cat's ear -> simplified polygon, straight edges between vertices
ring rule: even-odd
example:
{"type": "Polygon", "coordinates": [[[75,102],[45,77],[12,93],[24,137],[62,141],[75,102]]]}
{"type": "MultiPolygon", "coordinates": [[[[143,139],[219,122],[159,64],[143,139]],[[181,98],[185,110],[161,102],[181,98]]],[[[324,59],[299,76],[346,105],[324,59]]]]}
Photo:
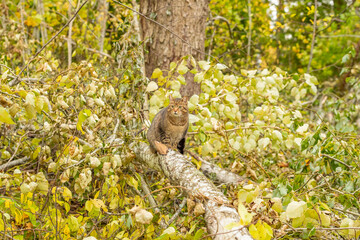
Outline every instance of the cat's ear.
{"type": "Polygon", "coordinates": [[[174,98],[170,95],[169,97],[170,103],[173,103],[174,102],[174,98]]]}
{"type": "Polygon", "coordinates": [[[189,99],[189,97],[188,96],[184,96],[183,98],[182,96],[182,102],[187,103],[189,99]]]}

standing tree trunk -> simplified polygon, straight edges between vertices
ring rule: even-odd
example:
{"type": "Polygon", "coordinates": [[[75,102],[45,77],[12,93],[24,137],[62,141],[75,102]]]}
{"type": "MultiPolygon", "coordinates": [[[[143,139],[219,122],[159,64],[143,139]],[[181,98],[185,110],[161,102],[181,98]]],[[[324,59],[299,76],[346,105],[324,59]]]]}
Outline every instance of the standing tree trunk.
{"type": "Polygon", "coordinates": [[[106,32],[106,26],[108,11],[109,5],[108,1],[104,0],[100,1],[99,11],[100,11],[99,19],[101,30],[99,42],[99,51],[102,52],[103,52],[104,48],[104,43],[106,32]]]}
{"type": "MultiPolygon", "coordinates": [[[[140,21],[141,25],[143,38],[147,43],[146,47],[147,53],[145,57],[146,71],[146,76],[150,78],[155,68],[165,69],[169,69],[170,63],[178,60],[185,55],[192,55],[195,59],[200,60],[204,58],[205,42],[205,33],[206,21],[208,13],[208,0],[183,0],[175,1],[159,0],[155,1],[151,0],[140,0],[140,12],[148,17],[165,26],[186,41],[192,45],[190,46],[161,26],[142,17],[140,21]]],[[[200,85],[194,82],[191,74],[186,76],[186,86],[182,86],[180,93],[184,96],[189,96],[200,93],[200,85]]]]}

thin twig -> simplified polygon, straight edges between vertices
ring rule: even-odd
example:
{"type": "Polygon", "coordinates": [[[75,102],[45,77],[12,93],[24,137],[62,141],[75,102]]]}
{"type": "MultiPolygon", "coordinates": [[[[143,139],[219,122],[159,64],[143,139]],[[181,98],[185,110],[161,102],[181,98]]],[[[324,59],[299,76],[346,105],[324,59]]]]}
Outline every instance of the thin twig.
{"type": "Polygon", "coordinates": [[[333,208],[333,209],[339,211],[350,214],[355,216],[360,217],[360,214],[358,213],[357,213],[350,211],[338,208],[334,207],[333,208]]]}
{"type": "Polygon", "coordinates": [[[0,66],[2,66],[6,68],[14,75],[16,75],[11,68],[3,64],[0,64],[0,66]]]}
{"type": "Polygon", "coordinates": [[[307,185],[307,184],[317,173],[318,172],[314,172],[306,182],[300,187],[294,192],[296,192],[300,191],[303,187],[307,185]]]}
{"type": "Polygon", "coordinates": [[[160,209],[157,207],[158,205],[152,195],[147,183],[142,175],[143,174],[138,173],[140,178],[141,183],[141,187],[144,192],[148,198],[150,205],[154,209],[156,213],[160,212],[160,209]]]}
{"type": "Polygon", "coordinates": [[[185,197],[184,196],[183,200],[179,206],[178,210],[175,213],[170,219],[167,223],[167,227],[173,223],[171,222],[174,222],[179,215],[181,211],[184,207],[187,202],[187,198],[185,197]]]}
{"type": "Polygon", "coordinates": [[[227,25],[229,31],[229,35],[231,39],[233,38],[233,34],[231,28],[230,21],[224,17],[222,16],[215,16],[212,20],[212,21],[219,20],[224,21],[227,25]]]}
{"type": "Polygon", "coordinates": [[[9,159],[7,163],[7,164],[12,161],[16,154],[21,144],[21,142],[23,138],[28,132],[25,133],[25,134],[20,137],[19,141],[15,150],[11,157],[9,159]]]}
{"type": "Polygon", "coordinates": [[[219,16],[211,17],[211,13],[210,15],[210,21],[213,27],[213,30],[210,39],[210,43],[208,49],[208,56],[207,61],[210,61],[211,54],[213,47],[213,45],[215,34],[217,30],[217,26],[215,25],[215,21],[218,20],[224,21],[227,25],[229,32],[230,37],[232,40],[233,36],[231,28],[230,21],[224,17],[223,16],[219,16]]]}
{"type": "MultiPolygon", "coordinates": [[[[360,227],[339,227],[327,228],[323,228],[319,227],[321,228],[313,228],[317,231],[330,231],[347,230],[360,230],[360,227]]],[[[291,229],[286,229],[286,231],[300,231],[307,230],[307,228],[295,228],[291,229]]]]}
{"type": "Polygon", "coordinates": [[[350,169],[353,168],[351,166],[336,158],[326,154],[321,154],[321,156],[323,156],[335,161],[338,162],[347,167],[350,169]]]}
{"type": "Polygon", "coordinates": [[[17,78],[13,81],[8,84],[11,86],[13,86],[19,83],[20,82],[19,79],[20,76],[23,72],[28,66],[49,44],[65,29],[74,19],[77,15],[81,9],[88,1],[89,0],[85,0],[84,2],[75,13],[73,16],[60,30],[38,51],[36,53],[27,63],[21,70],[17,76],[17,78]]]}
{"type": "MultiPolygon", "coordinates": [[[[223,135],[220,133],[225,132],[231,132],[239,130],[254,129],[260,128],[265,129],[269,128],[270,129],[274,129],[282,131],[286,131],[290,133],[291,131],[291,130],[278,127],[274,126],[249,126],[247,127],[238,127],[231,129],[227,129],[219,131],[206,131],[203,133],[208,134],[216,134],[223,135]]],[[[194,132],[188,132],[187,135],[195,135],[199,133],[198,131],[194,132]]]]}
{"type": "Polygon", "coordinates": [[[337,22],[344,22],[346,21],[342,20],[340,16],[344,14],[347,10],[348,12],[350,8],[356,1],[357,0],[352,0],[352,1],[348,6],[344,8],[342,12],[341,12],[336,16],[332,17],[331,21],[330,22],[327,26],[322,29],[320,29],[316,32],[319,33],[321,32],[324,31],[332,26],[332,23],[337,22]]]}
{"type": "Polygon", "coordinates": [[[307,69],[307,73],[309,73],[310,69],[313,56],[313,51],[315,43],[316,31],[317,12],[317,0],[315,0],[314,13],[313,30],[312,40],[311,44],[310,57],[307,69]]]}
{"type": "Polygon", "coordinates": [[[337,35],[323,35],[318,37],[323,38],[331,38],[344,37],[359,38],[360,38],[360,35],[346,34],[341,34],[337,35]]]}
{"type": "MultiPolygon", "coordinates": [[[[83,48],[91,52],[93,52],[103,56],[107,57],[111,59],[112,59],[114,58],[110,55],[104,52],[102,52],[96,49],[91,48],[84,46],[80,46],[83,48]]],[[[71,44],[77,46],[78,44],[71,39],[71,44]]],[[[70,38],[63,37],[63,39],[68,41],[69,39],[70,38]]]]}
{"type": "MultiPolygon", "coordinates": [[[[85,161],[86,160],[88,159],[86,158],[83,159],[76,163],[70,166],[63,168],[64,171],[68,169],[79,165],[85,161]]],[[[102,148],[98,148],[96,149],[92,152],[90,153],[90,157],[91,156],[101,149],[102,148]]]]}
{"type": "Polygon", "coordinates": [[[119,125],[120,122],[118,118],[112,134],[108,139],[107,141],[109,144],[110,146],[114,141],[115,140],[119,125]]]}

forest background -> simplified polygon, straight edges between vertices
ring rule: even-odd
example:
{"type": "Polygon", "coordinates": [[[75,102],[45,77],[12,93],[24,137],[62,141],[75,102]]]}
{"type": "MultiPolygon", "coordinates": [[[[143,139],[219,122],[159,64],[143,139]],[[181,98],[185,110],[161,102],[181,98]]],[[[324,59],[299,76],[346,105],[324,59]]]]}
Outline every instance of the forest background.
{"type": "MultiPolygon", "coordinates": [[[[161,17],[155,13],[141,17],[135,10],[148,1],[108,1],[2,0],[0,12],[0,172],[0,235],[5,239],[206,239],[218,237],[209,230],[205,217],[206,201],[187,194],[187,190],[174,184],[159,171],[154,171],[138,161],[134,145],[144,141],[150,121],[159,109],[167,105],[169,96],[180,97],[189,82],[194,81],[198,88],[189,94],[190,126],[186,148],[193,164],[200,170],[208,162],[248,180],[224,183],[211,173],[207,176],[229,200],[228,205],[236,209],[241,219],[240,224],[226,227],[245,226],[254,239],[341,239],[352,239],[360,236],[360,154],[359,150],[360,104],[359,57],[360,47],[360,2],[355,0],[291,1],[241,0],[206,1],[201,17],[205,32],[191,32],[203,40],[205,46],[193,46],[194,42],[177,35],[167,22],[153,23],[161,17]],[[175,45],[187,46],[189,50],[184,56],[177,56],[149,69],[150,55],[161,55],[167,49],[153,51],[147,47],[157,38],[145,37],[153,24],[162,29],[175,45]],[[145,21],[150,27],[141,29],[145,21]]],[[[190,0],[170,4],[164,13],[169,16],[179,7],[185,13],[190,0]]]]}

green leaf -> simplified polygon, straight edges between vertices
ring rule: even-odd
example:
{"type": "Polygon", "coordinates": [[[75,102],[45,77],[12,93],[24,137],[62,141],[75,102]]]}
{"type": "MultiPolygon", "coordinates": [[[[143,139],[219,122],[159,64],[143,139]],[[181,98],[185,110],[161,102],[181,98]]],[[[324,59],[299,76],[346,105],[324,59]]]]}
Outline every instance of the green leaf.
{"type": "Polygon", "coordinates": [[[10,115],[4,107],[0,106],[0,122],[8,124],[15,124],[15,123],[12,119],[10,115]]]}
{"type": "Polygon", "coordinates": [[[32,155],[32,159],[36,159],[38,156],[41,150],[41,146],[38,146],[35,151],[34,151],[32,155]]]}
{"type": "Polygon", "coordinates": [[[201,239],[202,235],[203,237],[204,231],[203,229],[199,229],[195,234],[194,236],[194,240],[199,239],[201,239]]]}
{"type": "Polygon", "coordinates": [[[82,132],[84,135],[84,131],[82,129],[82,124],[87,118],[91,116],[91,111],[88,109],[85,109],[81,110],[78,116],[78,122],[76,126],[78,128],[76,129],[82,132]]]}
{"type": "Polygon", "coordinates": [[[72,215],[70,215],[67,220],[68,222],[69,227],[72,232],[74,232],[78,231],[79,227],[79,225],[78,221],[76,217],[72,215]]]}

